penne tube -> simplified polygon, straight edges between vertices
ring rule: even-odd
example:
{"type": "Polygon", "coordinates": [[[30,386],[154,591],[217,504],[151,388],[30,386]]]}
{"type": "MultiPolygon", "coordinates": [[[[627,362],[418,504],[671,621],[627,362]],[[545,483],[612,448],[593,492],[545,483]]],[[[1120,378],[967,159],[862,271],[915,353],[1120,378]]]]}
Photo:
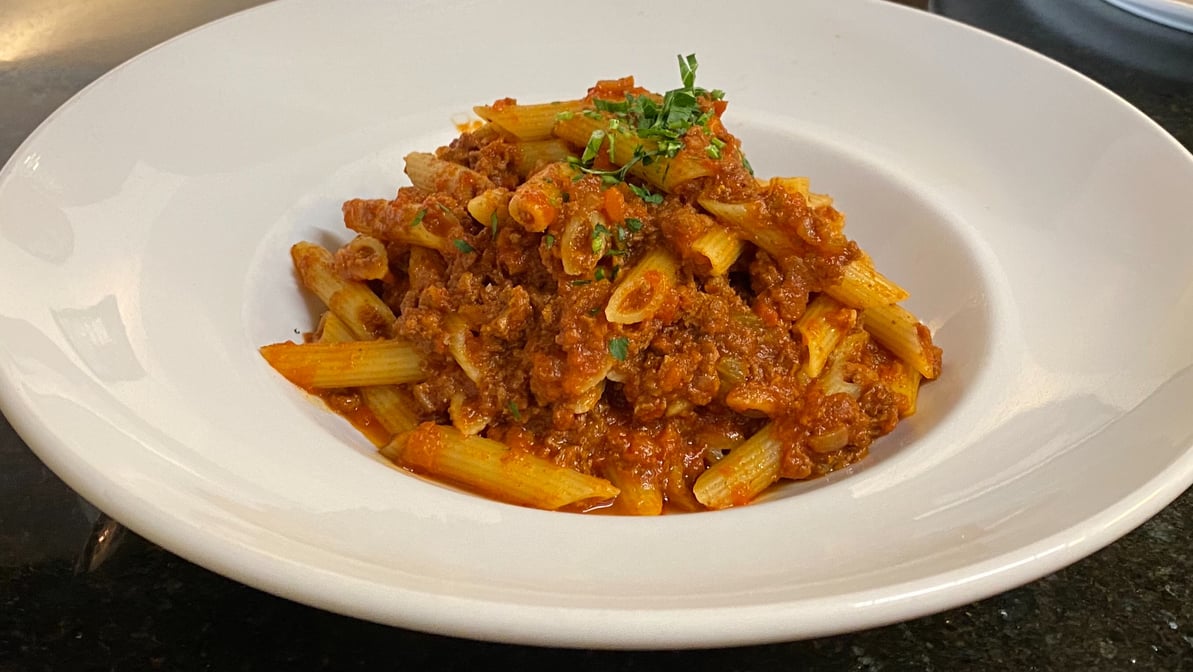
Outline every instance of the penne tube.
{"type": "Polygon", "coordinates": [[[744,241],[732,232],[722,226],[717,225],[694,240],[691,244],[690,251],[699,261],[696,269],[705,276],[724,276],[737,260],[744,248],[744,241]]]}
{"type": "Polygon", "coordinates": [[[605,380],[603,375],[601,379],[575,396],[573,400],[566,403],[567,406],[572,413],[578,415],[587,413],[593,409],[601,399],[605,389],[605,380]]]}
{"type": "Polygon", "coordinates": [[[413,431],[400,435],[391,443],[381,449],[381,453],[397,465],[457,482],[485,495],[508,502],[542,509],[555,510],[566,506],[589,505],[608,501],[619,495],[619,490],[607,480],[565,468],[521,450],[511,450],[500,442],[475,436],[466,436],[453,427],[424,423],[413,431]]]}
{"type": "Polygon", "coordinates": [[[472,109],[481,118],[498,126],[523,141],[545,140],[552,137],[552,130],[559,118],[579,113],[586,105],[586,100],[576,100],[522,105],[505,101],[499,101],[495,105],[476,106],[472,109]]]}
{"type": "Polygon", "coordinates": [[[789,219],[775,219],[763,198],[737,203],[729,203],[707,198],[699,198],[698,203],[708,212],[731,228],[733,232],[758,246],[777,259],[802,256],[808,247],[835,254],[844,251],[848,241],[839,231],[845,220],[835,210],[812,213],[803,210],[799,211],[814,219],[796,215],[789,219]],[[826,225],[826,218],[832,216],[826,225]]]}
{"type": "Polygon", "coordinates": [[[858,361],[870,337],[866,331],[859,330],[851,333],[844,338],[829,356],[827,366],[816,380],[822,391],[827,395],[842,393],[857,399],[861,392],[861,387],[848,379],[847,370],[850,363],[858,361]]]}
{"type": "MultiPolygon", "coordinates": [[[[412,396],[401,388],[391,385],[378,385],[358,388],[358,392],[365,404],[389,435],[382,443],[386,443],[396,434],[413,429],[419,422],[412,396]]],[[[324,313],[320,320],[318,331],[316,332],[317,340],[324,343],[348,342],[356,339],[343,321],[329,311],[324,313]]]]}
{"type": "Polygon", "coordinates": [[[470,332],[467,325],[461,317],[453,314],[446,317],[444,321],[446,329],[448,350],[469,379],[478,384],[482,377],[482,373],[469,352],[467,345],[470,332]]]}
{"type": "Polygon", "coordinates": [[[381,199],[356,199],[343,203],[343,213],[346,226],[354,231],[375,237],[383,241],[398,242],[437,250],[446,254],[453,253],[455,248],[450,239],[445,236],[432,232],[428,226],[432,222],[445,222],[449,227],[458,228],[459,224],[455,216],[438,208],[429,208],[417,203],[398,203],[381,199]]]}
{"type": "Polygon", "coordinates": [[[391,309],[364,282],[344,280],[335,272],[332,254],[321,246],[306,242],[300,242],[291,247],[291,255],[301,282],[341,319],[358,340],[390,337],[396,319],[391,309]]]}
{"type": "Polygon", "coordinates": [[[614,165],[621,166],[633,162],[630,173],[667,192],[671,192],[680,185],[693,179],[710,175],[712,171],[705,163],[683,154],[670,158],[655,155],[649,164],[635,159],[637,154],[658,152],[658,148],[655,142],[641,138],[623,124],[614,129],[608,128],[608,120],[578,114],[556,124],[554,132],[557,136],[579,147],[585,147],[594,131],[600,131],[613,138],[613,151],[609,158],[614,165]]]}
{"type": "Polygon", "coordinates": [[[558,219],[563,207],[564,186],[570,183],[576,171],[570,166],[563,163],[555,163],[545,167],[516,189],[508,204],[509,216],[526,230],[532,232],[543,232],[558,219]]]}
{"type": "Polygon", "coordinates": [[[664,503],[663,492],[653,483],[647,482],[632,470],[622,465],[615,465],[604,468],[604,475],[620,491],[610,507],[610,512],[622,515],[662,515],[664,503]]]}
{"type": "Polygon", "coordinates": [[[387,251],[383,243],[374,237],[361,234],[357,236],[351,241],[334,252],[334,263],[341,276],[350,280],[373,280],[383,278],[389,271],[387,251]]]}
{"type": "Polygon", "coordinates": [[[868,258],[864,257],[844,266],[842,279],[838,284],[827,287],[823,291],[842,303],[853,308],[866,308],[889,305],[905,300],[909,295],[904,289],[878,272],[868,258]]]}
{"type": "Polygon", "coordinates": [[[448,194],[461,202],[466,202],[480,193],[496,186],[487,177],[465,166],[440,159],[433,154],[422,152],[413,152],[405,156],[405,171],[414,186],[424,190],[448,194]]]}
{"type": "MultiPolygon", "coordinates": [[[[484,192],[469,200],[467,206],[468,212],[478,223],[487,228],[492,227],[506,221],[509,217],[509,204],[512,195],[509,190],[502,188],[495,188],[484,192]]],[[[496,229],[492,229],[492,235],[496,238],[496,229]]]]}
{"type": "Polygon", "coordinates": [[[595,236],[594,232],[600,227],[608,229],[608,221],[602,212],[597,210],[591,210],[586,213],[577,213],[567,218],[564,223],[559,242],[559,253],[563,272],[571,276],[590,276],[607,249],[609,242],[607,236],[595,236]]]}
{"type": "Polygon", "coordinates": [[[800,240],[782,228],[774,226],[762,215],[765,211],[761,201],[755,201],[740,203],[726,203],[707,198],[701,198],[697,201],[706,211],[727,225],[737,234],[753,243],[777,259],[799,255],[801,251],[800,240]]]}
{"type": "Polygon", "coordinates": [[[902,360],[913,366],[924,378],[932,380],[939,376],[941,365],[941,350],[933,344],[929,330],[912,314],[898,305],[868,307],[862,311],[862,321],[865,329],[881,344],[902,360]]]}
{"type": "Polygon", "coordinates": [[[906,417],[915,414],[917,404],[919,387],[923,376],[913,366],[902,360],[898,360],[899,369],[898,374],[888,381],[888,385],[891,391],[902,396],[906,399],[906,403],[900,407],[900,417],[906,417]]]}
{"type": "Polygon", "coordinates": [[[362,387],[358,389],[366,405],[385,429],[393,436],[415,428],[419,423],[419,418],[415,410],[415,402],[412,396],[400,387],[388,385],[362,387]]]}
{"type": "Polygon", "coordinates": [[[259,351],[275,369],[293,383],[307,389],[325,389],[418,382],[426,377],[422,369],[422,357],[409,343],[396,340],[373,340],[339,343],[307,343],[301,344],[286,342],[264,346],[259,351]]]}
{"type": "Polygon", "coordinates": [[[668,293],[676,282],[678,262],[670,252],[662,248],[654,248],[628,270],[622,272],[605,309],[605,316],[609,322],[617,324],[629,324],[638,323],[651,318],[662,305],[668,293]]]}
{"type": "Polygon", "coordinates": [[[452,426],[466,436],[475,436],[481,433],[488,425],[491,419],[478,411],[474,404],[469,404],[466,396],[462,393],[455,393],[449,401],[449,415],[452,421],[452,426]]]}
{"type": "Polygon", "coordinates": [[[313,340],[320,342],[344,342],[357,340],[355,336],[346,324],[331,311],[325,311],[320,318],[313,340]]]}
{"type": "Polygon", "coordinates": [[[782,449],[772,423],[768,424],[707,469],[697,480],[693,488],[696,499],[707,508],[720,509],[747,504],[778,479],[782,449]]]}
{"type": "Polygon", "coordinates": [[[811,378],[819,376],[830,354],[839,344],[846,334],[852,331],[857,321],[857,311],[846,307],[826,294],[820,294],[809,303],[804,313],[796,322],[795,326],[802,336],[808,356],[803,365],[803,371],[811,378]]]}
{"type": "Polygon", "coordinates": [[[805,200],[809,208],[814,210],[819,208],[831,206],[834,200],[829,196],[824,194],[818,194],[810,191],[810,180],[806,177],[777,177],[771,179],[771,184],[779,186],[787,191],[800,194],[805,200]]]}
{"type": "Polygon", "coordinates": [[[564,162],[570,157],[574,157],[575,153],[567,142],[557,138],[552,138],[547,140],[520,142],[515,145],[514,160],[514,170],[523,179],[536,172],[551,163],[564,162]]]}

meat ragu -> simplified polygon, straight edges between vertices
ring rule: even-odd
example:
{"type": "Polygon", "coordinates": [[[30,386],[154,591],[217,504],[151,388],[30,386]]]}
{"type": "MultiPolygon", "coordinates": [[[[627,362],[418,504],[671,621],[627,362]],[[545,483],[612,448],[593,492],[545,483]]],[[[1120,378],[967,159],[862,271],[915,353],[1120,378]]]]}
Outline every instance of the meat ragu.
{"type": "Polygon", "coordinates": [[[291,381],[321,395],[400,466],[500,500],[540,508],[642,515],[721,508],[749,503],[779,479],[810,480],[864,459],[872,443],[914,411],[920,379],[939,376],[941,357],[926,328],[898,305],[907,293],[875,270],[866,254],[843,233],[844,216],[803,178],[756,179],[736,137],[723,127],[724,94],[695,87],[696,60],[680,58],[682,86],[661,96],[639,88],[631,78],[599,82],[582,99],[529,106],[507,98],[475,109],[484,122],[434,152],[407,156],[408,185],[390,199],[352,199],[343,205],[344,222],[358,237],[334,252],[303,242],[291,250],[301,280],[329,309],[304,344],[280,343],[261,349],[266,358],[291,381]]]}

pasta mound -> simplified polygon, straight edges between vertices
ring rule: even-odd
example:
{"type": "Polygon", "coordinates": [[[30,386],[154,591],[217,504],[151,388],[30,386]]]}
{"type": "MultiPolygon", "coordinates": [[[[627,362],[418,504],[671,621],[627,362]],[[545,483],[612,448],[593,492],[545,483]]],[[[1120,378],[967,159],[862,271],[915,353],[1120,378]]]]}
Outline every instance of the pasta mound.
{"type": "Polygon", "coordinates": [[[261,349],[267,360],[290,380],[320,395],[358,426],[394,464],[508,502],[547,509],[592,510],[641,515],[722,508],[749,503],[779,479],[812,479],[863,459],[872,443],[915,410],[919,382],[940,375],[940,354],[926,327],[899,305],[907,292],[875,270],[867,255],[844,234],[844,216],[804,178],[756,179],[737,139],[723,125],[724,93],[695,87],[695,58],[680,59],[682,87],[659,95],[636,86],[632,78],[599,82],[582,99],[528,106],[507,98],[475,109],[484,121],[439,150],[406,156],[407,185],[392,198],[354,199],[343,204],[344,223],[358,236],[334,252],[306,242],[291,250],[301,281],[329,308],[305,343],[278,343],[261,349]]]}

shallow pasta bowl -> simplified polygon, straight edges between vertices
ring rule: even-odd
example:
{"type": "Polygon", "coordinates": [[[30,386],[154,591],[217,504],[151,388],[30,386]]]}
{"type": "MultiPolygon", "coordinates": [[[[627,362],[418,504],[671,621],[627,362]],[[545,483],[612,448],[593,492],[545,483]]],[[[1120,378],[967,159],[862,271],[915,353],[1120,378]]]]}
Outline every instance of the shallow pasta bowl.
{"type": "Polygon", "coordinates": [[[1088,80],[1023,49],[935,17],[878,2],[804,2],[744,15],[732,27],[699,15],[688,3],[605,3],[598,50],[577,46],[589,10],[533,2],[533,31],[492,3],[310,2],[270,4],[193,31],[118,68],[62,107],[11,157],[0,181],[0,379],[0,405],[25,440],[71,487],[141,534],[206,567],[291,599],[386,623],[453,635],[537,644],[612,647],[713,646],[809,637],[911,618],[999,592],[1053,571],[1111,542],[1163,507],[1193,482],[1193,379],[1186,333],[1193,332],[1192,157],[1143,115],[1088,80]],[[755,505],[720,512],[635,519],[542,512],[495,503],[399,473],[385,465],[355,431],[282,381],[257,354],[257,347],[309,328],[313,310],[297,289],[286,251],[295,240],[343,241],[338,205],[348,197],[389,195],[401,181],[401,156],[449,141],[453,117],[507,94],[528,102],[572,98],[598,79],[633,74],[651,89],[674,86],[676,53],[699,53],[699,84],[728,91],[727,119],[760,175],[809,175],[814,189],[832,194],[848,218],[847,232],[912,294],[907,306],[933,328],[945,353],[945,374],[923,389],[917,414],[875,445],[870,459],[824,480],[782,487],[755,505]]]}

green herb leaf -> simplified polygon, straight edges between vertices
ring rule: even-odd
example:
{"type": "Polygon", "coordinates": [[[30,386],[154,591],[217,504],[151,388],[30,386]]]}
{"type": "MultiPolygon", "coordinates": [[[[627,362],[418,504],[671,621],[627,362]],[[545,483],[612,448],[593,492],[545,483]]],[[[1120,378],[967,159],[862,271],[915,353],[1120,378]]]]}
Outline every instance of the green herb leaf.
{"type": "Polygon", "coordinates": [[[586,165],[590,165],[597,155],[606,135],[604,131],[598,129],[593,131],[588,140],[581,158],[581,162],[586,165]]]}
{"type": "Polygon", "coordinates": [[[411,228],[418,226],[423,220],[427,213],[426,208],[420,208],[417,212],[410,225],[411,228]]]}
{"type": "Polygon", "coordinates": [[[577,279],[579,280],[574,280],[569,283],[573,286],[582,286],[586,285],[591,284],[592,281],[587,279],[577,279]]]}
{"type": "Polygon", "coordinates": [[[490,228],[493,239],[496,239],[498,234],[498,219],[497,212],[495,211],[491,213],[490,222],[490,228]]]}
{"type": "Polygon", "coordinates": [[[473,253],[476,251],[467,241],[460,239],[454,239],[453,242],[454,246],[462,253],[468,254],[469,253],[473,253]]]}
{"type": "Polygon", "coordinates": [[[546,248],[549,249],[553,246],[555,242],[555,238],[553,235],[548,233],[543,237],[544,243],[546,248]]]}
{"type": "Polygon", "coordinates": [[[695,54],[690,54],[685,58],[677,55],[682,80],[685,88],[690,89],[694,88],[696,71],[698,67],[697,60],[695,54]]]}
{"type": "Polygon", "coordinates": [[[628,184],[629,188],[640,198],[647,203],[652,204],[658,204],[662,202],[663,198],[662,194],[656,194],[651,192],[646,188],[631,184],[628,184]]]}
{"type": "Polygon", "coordinates": [[[605,269],[602,267],[597,267],[594,272],[594,279],[598,281],[605,279],[605,269]]]}
{"type": "Polygon", "coordinates": [[[625,337],[617,337],[612,339],[608,343],[608,350],[611,356],[618,361],[625,361],[628,355],[628,339],[625,337]]]}
{"type": "Polygon", "coordinates": [[[641,230],[643,225],[640,219],[634,218],[626,218],[625,223],[626,227],[632,232],[637,232],[641,230]]]}
{"type": "Polygon", "coordinates": [[[522,416],[520,410],[518,406],[514,401],[510,401],[507,405],[507,408],[516,421],[521,422],[522,420],[522,416]]]}

